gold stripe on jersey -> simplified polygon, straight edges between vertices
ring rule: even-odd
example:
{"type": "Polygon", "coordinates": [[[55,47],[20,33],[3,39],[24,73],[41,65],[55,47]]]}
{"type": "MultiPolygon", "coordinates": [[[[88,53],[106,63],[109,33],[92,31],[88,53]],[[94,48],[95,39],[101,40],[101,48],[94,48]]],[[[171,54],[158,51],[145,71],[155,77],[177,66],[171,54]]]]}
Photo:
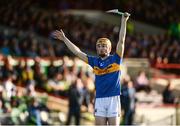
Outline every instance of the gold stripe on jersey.
{"type": "Polygon", "coordinates": [[[116,63],[114,63],[109,65],[103,69],[100,68],[96,66],[94,66],[93,71],[96,75],[101,75],[114,72],[117,71],[121,70],[120,69],[120,65],[116,63]]]}

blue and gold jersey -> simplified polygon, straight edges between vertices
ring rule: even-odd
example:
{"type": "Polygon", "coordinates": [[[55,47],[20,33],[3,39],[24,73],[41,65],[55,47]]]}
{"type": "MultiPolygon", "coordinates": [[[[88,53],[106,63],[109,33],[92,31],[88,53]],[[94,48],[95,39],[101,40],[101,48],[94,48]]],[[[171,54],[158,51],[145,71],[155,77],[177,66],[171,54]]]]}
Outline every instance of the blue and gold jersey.
{"type": "Polygon", "coordinates": [[[104,60],[103,61],[100,57],[90,56],[88,54],[88,64],[93,68],[93,72],[94,72],[96,77],[95,78],[96,96],[96,98],[100,98],[114,96],[120,95],[120,84],[121,66],[122,60],[116,52],[114,55],[110,55],[109,57],[104,60]]]}

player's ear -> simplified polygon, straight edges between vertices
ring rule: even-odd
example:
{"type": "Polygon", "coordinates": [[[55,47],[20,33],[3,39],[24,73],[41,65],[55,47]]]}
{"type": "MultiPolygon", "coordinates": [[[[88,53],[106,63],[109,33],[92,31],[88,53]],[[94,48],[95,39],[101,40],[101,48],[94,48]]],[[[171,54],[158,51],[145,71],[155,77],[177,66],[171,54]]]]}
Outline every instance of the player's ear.
{"type": "Polygon", "coordinates": [[[112,48],[111,46],[110,46],[108,47],[109,51],[110,53],[112,48]]]}

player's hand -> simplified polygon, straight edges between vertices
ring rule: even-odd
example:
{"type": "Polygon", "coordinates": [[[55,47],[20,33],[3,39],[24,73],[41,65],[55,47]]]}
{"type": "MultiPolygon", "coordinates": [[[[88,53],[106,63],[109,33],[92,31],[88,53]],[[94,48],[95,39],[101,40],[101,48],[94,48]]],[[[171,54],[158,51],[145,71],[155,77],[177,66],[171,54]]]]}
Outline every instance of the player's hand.
{"type": "Polygon", "coordinates": [[[129,18],[130,14],[126,12],[123,14],[123,19],[124,17],[127,21],[129,18]]]}
{"type": "Polygon", "coordinates": [[[53,38],[58,39],[64,41],[65,37],[65,35],[63,31],[62,32],[62,28],[59,32],[59,30],[57,30],[52,33],[53,37],[53,38]]]}

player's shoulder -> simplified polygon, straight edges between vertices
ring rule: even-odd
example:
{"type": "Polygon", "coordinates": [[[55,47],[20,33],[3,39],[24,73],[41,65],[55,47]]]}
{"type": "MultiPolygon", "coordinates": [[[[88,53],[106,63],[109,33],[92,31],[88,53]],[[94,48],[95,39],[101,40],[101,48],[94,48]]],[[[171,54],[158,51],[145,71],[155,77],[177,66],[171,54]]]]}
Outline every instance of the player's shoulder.
{"type": "Polygon", "coordinates": [[[111,54],[109,57],[114,58],[118,58],[119,57],[120,59],[120,56],[116,53],[111,54]]]}
{"type": "Polygon", "coordinates": [[[88,58],[98,59],[98,56],[91,55],[87,55],[88,58]]]}
{"type": "Polygon", "coordinates": [[[97,56],[89,55],[87,56],[88,58],[89,63],[90,61],[93,62],[100,60],[99,59],[99,57],[97,56]]]}
{"type": "Polygon", "coordinates": [[[117,63],[121,63],[122,59],[117,53],[115,53],[113,54],[111,59],[114,61],[119,62],[117,63]]]}

